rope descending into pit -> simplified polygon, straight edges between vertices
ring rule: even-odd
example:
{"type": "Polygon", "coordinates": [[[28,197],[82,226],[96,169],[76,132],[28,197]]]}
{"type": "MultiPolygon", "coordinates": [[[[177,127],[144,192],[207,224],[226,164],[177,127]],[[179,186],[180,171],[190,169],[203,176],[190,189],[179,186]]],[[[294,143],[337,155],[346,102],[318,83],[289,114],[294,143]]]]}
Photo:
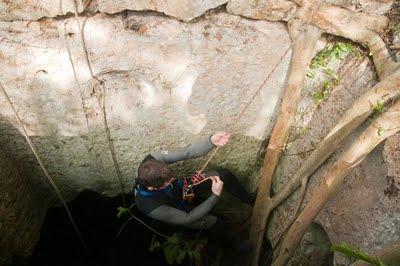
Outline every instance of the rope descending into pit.
{"type": "MultiPolygon", "coordinates": [[[[127,201],[125,195],[125,188],[121,171],[117,160],[116,155],[109,128],[108,123],[107,117],[105,109],[105,95],[106,91],[104,88],[104,81],[100,80],[95,76],[89,59],[85,38],[84,31],[87,19],[86,17],[81,25],[79,18],[79,14],[77,5],[76,1],[73,1],[73,4],[75,16],[78,27],[80,38],[81,43],[84,54],[84,58],[90,74],[92,81],[94,81],[93,88],[94,93],[102,114],[104,131],[106,136],[114,167],[116,172],[122,195],[123,204],[126,209],[127,205],[127,201]]],[[[70,62],[74,71],[75,80],[79,89],[80,87],[79,80],[78,80],[75,69],[76,69],[73,61],[71,55],[70,47],[66,41],[67,50],[70,58],[70,62]]],[[[65,29],[65,23],[64,26],[65,29]]]]}
{"type": "Polygon", "coordinates": [[[20,118],[20,117],[9,97],[6,91],[1,83],[0,84],[0,88],[6,99],[13,111],[21,128],[22,128],[23,134],[29,146],[33,153],[43,172],[46,177],[52,186],[64,207],[73,226],[73,227],[86,251],[88,252],[88,249],[77,226],[67,205],[65,200],[62,195],[59,189],[55,183],[54,180],[49,173],[43,163],[32,143],[24,125],[20,118]]]}

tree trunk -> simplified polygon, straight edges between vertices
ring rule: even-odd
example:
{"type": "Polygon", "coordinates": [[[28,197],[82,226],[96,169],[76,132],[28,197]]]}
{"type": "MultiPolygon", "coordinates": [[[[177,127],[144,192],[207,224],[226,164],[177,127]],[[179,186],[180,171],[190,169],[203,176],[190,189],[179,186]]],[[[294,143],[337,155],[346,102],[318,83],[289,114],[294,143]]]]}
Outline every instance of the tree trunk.
{"type": "Polygon", "coordinates": [[[294,19],[289,22],[289,30],[293,43],[293,50],[291,64],[291,68],[285,93],[284,93],[280,111],[269,142],[264,162],[264,166],[263,173],[259,182],[259,188],[256,202],[253,211],[250,239],[253,245],[253,265],[258,265],[259,255],[262,246],[267,217],[268,203],[270,200],[270,188],[273,175],[275,168],[278,163],[281,152],[287,140],[292,123],[294,119],[300,97],[305,75],[304,70],[309,66],[316,42],[321,35],[321,31],[311,25],[306,25],[300,20],[294,19]]]}

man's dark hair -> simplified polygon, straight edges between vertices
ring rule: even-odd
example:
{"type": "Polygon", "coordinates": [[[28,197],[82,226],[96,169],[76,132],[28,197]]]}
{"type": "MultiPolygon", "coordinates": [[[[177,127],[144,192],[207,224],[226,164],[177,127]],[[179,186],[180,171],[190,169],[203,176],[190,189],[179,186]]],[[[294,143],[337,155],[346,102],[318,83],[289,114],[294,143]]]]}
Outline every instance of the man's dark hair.
{"type": "Polygon", "coordinates": [[[161,187],[165,182],[169,181],[172,177],[172,170],[164,163],[157,160],[151,159],[144,162],[139,166],[138,173],[138,181],[140,186],[144,187],[148,187],[153,186],[151,187],[157,188],[161,187]]]}

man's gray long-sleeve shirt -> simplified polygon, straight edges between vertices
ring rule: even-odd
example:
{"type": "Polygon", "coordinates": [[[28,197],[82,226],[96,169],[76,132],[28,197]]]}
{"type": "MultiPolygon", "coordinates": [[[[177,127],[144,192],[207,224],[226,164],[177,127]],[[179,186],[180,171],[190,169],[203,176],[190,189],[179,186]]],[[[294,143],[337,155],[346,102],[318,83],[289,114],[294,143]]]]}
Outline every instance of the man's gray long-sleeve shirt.
{"type": "MultiPolygon", "coordinates": [[[[148,213],[147,215],[152,218],[158,220],[171,224],[182,225],[192,228],[207,228],[211,226],[216,222],[216,216],[207,215],[218,201],[219,197],[213,193],[210,197],[202,203],[193,209],[188,213],[177,208],[172,207],[166,204],[159,206],[148,213]]],[[[163,162],[169,164],[202,156],[208,153],[214,146],[210,140],[210,136],[206,138],[198,141],[187,147],[177,151],[165,151],[150,153],[155,159],[163,162]]]]}

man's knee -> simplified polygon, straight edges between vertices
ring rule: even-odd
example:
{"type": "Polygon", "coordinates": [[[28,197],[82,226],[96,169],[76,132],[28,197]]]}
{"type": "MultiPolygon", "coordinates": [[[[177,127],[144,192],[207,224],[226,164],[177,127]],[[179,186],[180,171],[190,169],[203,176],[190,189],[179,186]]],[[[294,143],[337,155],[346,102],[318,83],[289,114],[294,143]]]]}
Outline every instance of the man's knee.
{"type": "Polygon", "coordinates": [[[191,224],[187,225],[186,226],[186,227],[194,229],[207,229],[215,225],[217,221],[218,220],[216,216],[211,215],[207,215],[205,216],[199,220],[191,224]]]}
{"type": "Polygon", "coordinates": [[[221,180],[224,182],[228,181],[232,178],[233,174],[231,171],[225,168],[221,169],[216,170],[219,175],[221,180]]]}

